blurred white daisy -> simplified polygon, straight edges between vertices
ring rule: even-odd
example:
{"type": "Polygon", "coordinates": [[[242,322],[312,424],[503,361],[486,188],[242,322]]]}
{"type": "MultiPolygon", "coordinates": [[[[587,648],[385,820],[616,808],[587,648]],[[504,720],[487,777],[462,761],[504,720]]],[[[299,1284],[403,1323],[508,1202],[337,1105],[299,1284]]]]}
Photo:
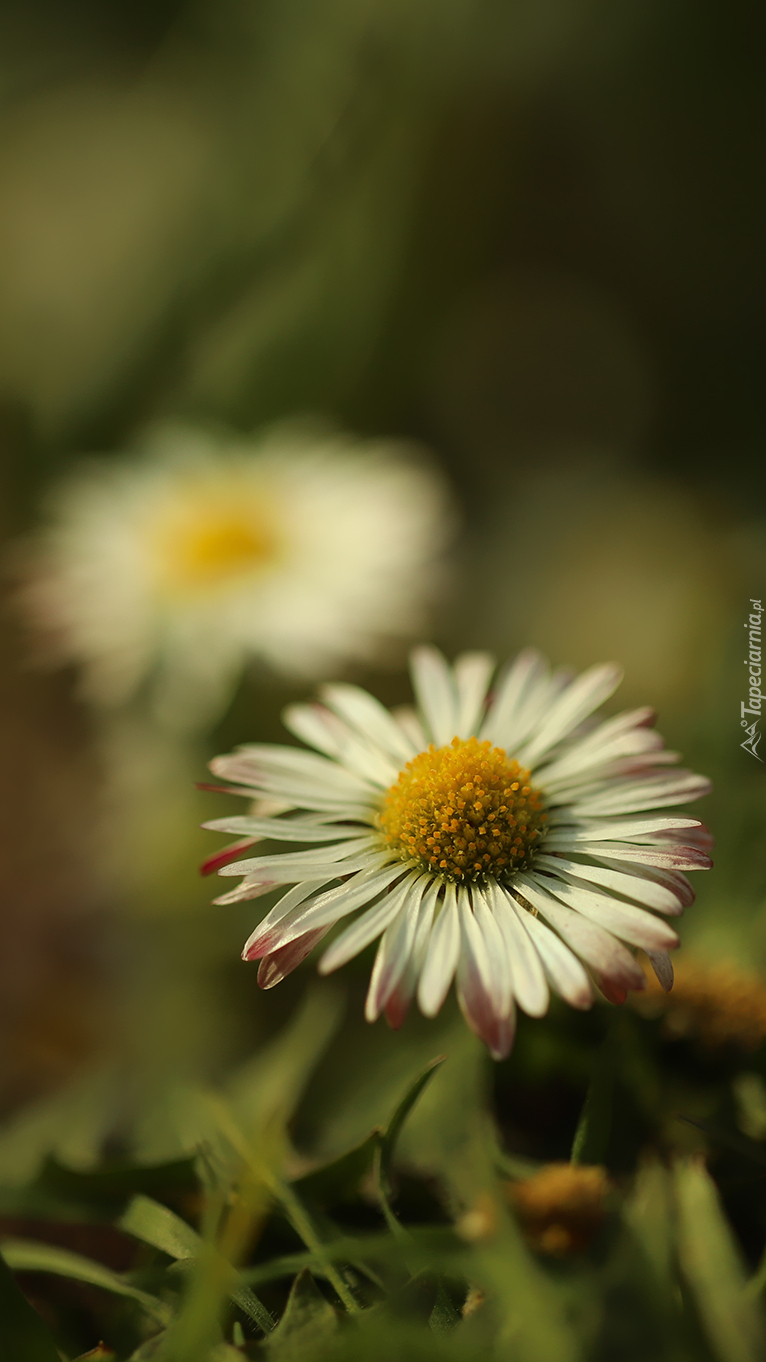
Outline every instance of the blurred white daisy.
{"type": "Polygon", "coordinates": [[[159,716],[183,727],[205,722],[225,706],[248,658],[258,658],[280,672],[305,678],[320,676],[350,660],[383,656],[392,641],[417,631],[437,578],[437,556],[449,527],[447,496],[438,475],[400,441],[365,441],[297,425],[272,429],[259,439],[238,439],[179,425],[162,425],[149,432],[137,455],[94,462],[71,475],[50,497],[49,522],[29,556],[21,604],[40,632],[50,660],[81,663],[83,694],[96,704],[120,705],[149,678],[159,716]]]}
{"type": "Polygon", "coordinates": [[[643,707],[597,723],[592,714],[620,683],[619,667],[597,666],[574,679],[567,671],[551,671],[537,652],[525,650],[489,689],[495,661],[485,653],[464,654],[451,667],[433,647],[414,652],[412,670],[417,709],[390,713],[365,691],[345,683],[324,686],[319,704],[290,706],[284,715],[287,728],[323,755],[291,747],[250,745],[212,762],[213,773],[234,783],[231,791],[263,802],[260,815],[226,818],[205,825],[240,838],[204,867],[244,878],[219,904],[255,898],[281,885],[292,885],[245,943],[243,959],[260,959],[259,984],[271,988],[297,966],[334,925],[360,910],[320,958],[320,972],[331,972],[380,937],[365,1008],[371,1022],[383,1011],[392,1026],[400,1025],[415,993],[423,1014],[436,1015],[455,977],[458,999],[467,1021],[497,1059],[510,1052],[517,1004],[532,1017],[546,1012],[550,987],[578,1009],[591,1006],[593,981],[611,1002],[645,986],[644,972],[629,947],[644,948],[664,988],[673,984],[669,951],[679,944],[677,934],[658,914],[677,916],[695,897],[684,871],[709,868],[710,836],[697,820],[657,811],[707,794],[709,781],[684,770],[666,768],[677,760],[652,727],[653,712],[643,707]],[[235,861],[235,856],[261,838],[317,844],[314,848],[235,861]]]}

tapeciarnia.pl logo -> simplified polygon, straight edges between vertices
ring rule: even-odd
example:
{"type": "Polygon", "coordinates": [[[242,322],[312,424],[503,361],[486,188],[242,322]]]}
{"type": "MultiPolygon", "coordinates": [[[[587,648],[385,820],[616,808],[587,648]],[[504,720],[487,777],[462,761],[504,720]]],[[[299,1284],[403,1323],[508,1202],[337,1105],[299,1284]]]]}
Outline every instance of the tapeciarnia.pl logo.
{"type": "Polygon", "coordinates": [[[761,690],[762,668],[761,622],[763,611],[761,600],[750,599],[750,604],[753,608],[744,627],[749,633],[749,656],[744,660],[744,664],[749,667],[749,701],[741,701],[741,725],[746,731],[746,740],[739,745],[758,760],[763,761],[757,750],[762,735],[759,730],[762,707],[763,694],[761,690]],[[747,716],[753,718],[750,723],[747,716]]]}

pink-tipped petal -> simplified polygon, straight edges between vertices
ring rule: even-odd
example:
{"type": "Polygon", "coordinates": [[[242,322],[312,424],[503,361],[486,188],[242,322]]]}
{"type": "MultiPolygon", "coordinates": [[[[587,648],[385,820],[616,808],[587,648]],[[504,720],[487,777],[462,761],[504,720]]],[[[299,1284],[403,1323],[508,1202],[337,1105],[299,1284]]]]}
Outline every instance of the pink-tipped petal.
{"type": "Polygon", "coordinates": [[[647,951],[646,955],[657,978],[662,988],[666,993],[672,990],[674,980],[674,971],[672,962],[667,951],[647,951]]]}
{"type": "Polygon", "coordinates": [[[223,866],[227,865],[236,860],[241,853],[256,844],[260,839],[256,837],[241,839],[229,845],[205,860],[200,867],[200,876],[206,876],[215,873],[223,866]]]}
{"type": "Polygon", "coordinates": [[[277,985],[303,961],[326,934],[330,927],[325,927],[310,931],[261,959],[257,976],[258,985],[265,991],[277,985]]]}
{"type": "Polygon", "coordinates": [[[597,986],[599,990],[607,1001],[615,1005],[620,1006],[625,1003],[628,993],[628,989],[623,986],[616,984],[608,978],[593,971],[597,986]]]}
{"type": "Polygon", "coordinates": [[[401,984],[394,989],[385,1005],[384,1014],[387,1023],[392,1030],[399,1030],[406,1019],[413,996],[413,988],[403,988],[401,984]]]}

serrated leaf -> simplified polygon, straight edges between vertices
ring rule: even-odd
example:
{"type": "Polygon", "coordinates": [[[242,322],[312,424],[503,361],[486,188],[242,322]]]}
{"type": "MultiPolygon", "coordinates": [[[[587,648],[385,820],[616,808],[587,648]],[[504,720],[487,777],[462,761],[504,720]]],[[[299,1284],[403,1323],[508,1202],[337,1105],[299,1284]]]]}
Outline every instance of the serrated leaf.
{"type": "Polygon", "coordinates": [[[59,1197],[68,1204],[81,1203],[87,1206],[97,1205],[103,1216],[106,1207],[117,1208],[131,1195],[142,1193],[194,1190],[199,1186],[192,1157],[151,1164],[130,1162],[102,1165],[91,1170],[74,1169],[49,1156],[45,1161],[34,1184],[34,1189],[59,1197]]]}
{"type": "Polygon", "coordinates": [[[298,1178],[291,1184],[301,1196],[318,1203],[331,1203],[343,1199],[356,1191],[364,1177],[371,1171],[375,1152],[379,1143],[379,1132],[375,1131],[361,1143],[338,1158],[298,1178]]]}
{"type": "Polygon", "coordinates": [[[304,1269],[295,1279],[281,1321],[266,1342],[269,1352],[281,1359],[304,1358],[312,1356],[312,1350],[322,1345],[336,1331],[338,1324],[336,1313],[322,1293],[308,1269],[304,1269]]]}
{"type": "Polygon", "coordinates": [[[81,1281],[118,1295],[130,1298],[140,1305],[147,1315],[158,1323],[166,1325],[171,1317],[170,1307],[158,1298],[137,1288],[125,1277],[99,1263],[66,1249],[36,1241],[17,1239],[7,1239],[0,1245],[0,1249],[9,1267],[15,1271],[30,1271],[50,1273],[81,1281]]]}
{"type": "Polygon", "coordinates": [[[14,1279],[8,1262],[0,1255],[0,1357],[27,1362],[60,1362],[60,1355],[44,1322],[26,1299],[14,1279]]]}
{"type": "Polygon", "coordinates": [[[701,1162],[687,1161],[677,1165],[674,1176],[678,1221],[678,1251],[681,1270],[694,1296],[699,1314],[710,1342],[721,1362],[763,1362],[766,1351],[763,1317],[757,1303],[747,1296],[745,1275],[739,1253],[721,1207],[715,1185],[701,1162]]]}

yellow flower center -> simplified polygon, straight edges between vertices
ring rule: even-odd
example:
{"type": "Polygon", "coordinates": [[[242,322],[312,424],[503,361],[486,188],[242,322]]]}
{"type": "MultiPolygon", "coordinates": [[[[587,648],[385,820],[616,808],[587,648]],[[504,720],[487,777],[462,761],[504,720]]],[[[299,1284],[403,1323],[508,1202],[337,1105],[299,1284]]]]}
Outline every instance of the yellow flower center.
{"type": "Polygon", "coordinates": [[[430,748],[407,763],[385,797],[378,821],[388,845],[404,859],[416,863],[447,880],[462,881],[492,876],[501,880],[526,864],[542,836],[546,819],[540,793],[530,785],[530,773],[488,741],[453,739],[451,745],[430,748]]]}
{"type": "Polygon", "coordinates": [[[172,520],[157,528],[156,543],[163,579],[172,590],[191,591],[219,586],[229,579],[246,574],[266,565],[275,557],[278,545],[277,537],[268,517],[250,502],[201,497],[177,508],[172,520]]]}

